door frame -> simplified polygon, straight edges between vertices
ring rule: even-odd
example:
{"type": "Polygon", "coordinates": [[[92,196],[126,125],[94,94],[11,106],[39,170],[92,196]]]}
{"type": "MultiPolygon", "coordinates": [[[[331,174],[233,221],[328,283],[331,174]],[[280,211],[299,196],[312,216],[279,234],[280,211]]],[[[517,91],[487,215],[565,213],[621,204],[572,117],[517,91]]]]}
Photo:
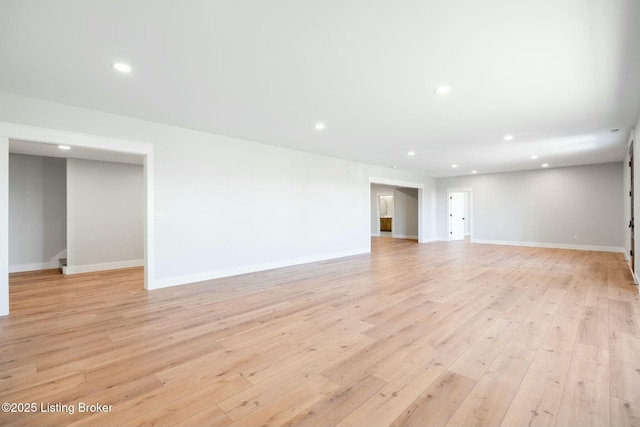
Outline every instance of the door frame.
{"type": "Polygon", "coordinates": [[[473,189],[469,187],[463,187],[459,188],[447,188],[447,197],[446,201],[447,209],[446,215],[447,229],[447,237],[446,241],[451,241],[451,220],[450,222],[451,208],[450,201],[451,193],[461,193],[459,192],[467,193],[468,197],[469,209],[469,214],[467,220],[469,221],[470,241],[473,242],[474,240],[474,223],[473,219],[474,215],[473,213],[474,209],[473,198],[473,189]]]}
{"type": "Polygon", "coordinates": [[[8,238],[9,233],[8,216],[9,203],[8,190],[8,169],[9,143],[10,139],[56,145],[61,144],[107,151],[141,155],[143,159],[143,168],[145,193],[144,256],[144,289],[154,289],[155,258],[154,249],[154,201],[153,144],[142,142],[65,131],[10,123],[0,121],[0,166],[6,166],[0,176],[0,241],[6,242],[0,248],[0,316],[9,315],[9,279],[8,238]]]}
{"type": "Polygon", "coordinates": [[[630,199],[630,220],[629,224],[630,252],[629,257],[631,258],[629,263],[633,279],[633,284],[638,284],[637,277],[635,273],[635,260],[636,256],[635,241],[635,196],[634,185],[635,187],[634,178],[635,180],[634,171],[635,166],[634,159],[634,139],[632,139],[629,145],[628,153],[629,155],[629,162],[628,166],[630,169],[630,173],[629,177],[630,181],[629,193],[630,199]]]}
{"type": "Polygon", "coordinates": [[[448,211],[449,233],[449,241],[456,241],[465,239],[465,233],[468,223],[468,219],[466,213],[467,208],[468,204],[468,193],[464,192],[454,192],[449,192],[448,203],[448,211]],[[463,222],[462,223],[462,239],[458,239],[458,234],[455,235],[455,240],[453,232],[455,229],[457,232],[457,227],[454,227],[454,218],[458,216],[459,214],[463,222]],[[462,207],[463,212],[461,213],[457,210],[454,213],[454,206],[458,206],[456,202],[454,205],[453,197],[456,194],[456,201],[462,194],[462,207]]]}

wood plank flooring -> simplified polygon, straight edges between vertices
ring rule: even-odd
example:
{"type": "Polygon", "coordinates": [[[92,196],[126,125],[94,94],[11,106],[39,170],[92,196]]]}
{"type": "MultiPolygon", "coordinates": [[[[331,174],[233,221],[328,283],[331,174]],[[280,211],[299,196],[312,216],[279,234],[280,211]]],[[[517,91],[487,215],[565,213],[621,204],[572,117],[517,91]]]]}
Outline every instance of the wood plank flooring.
{"type": "Polygon", "coordinates": [[[0,426],[140,426],[144,425],[219,426],[640,426],[640,299],[622,254],[443,242],[424,244],[390,238],[373,238],[371,254],[280,269],[148,292],[142,289],[143,271],[132,269],[64,277],[54,270],[11,275],[11,315],[0,319],[0,402],[36,403],[35,413],[0,412],[0,426]],[[110,412],[81,411],[80,403],[110,405],[110,412]]]}

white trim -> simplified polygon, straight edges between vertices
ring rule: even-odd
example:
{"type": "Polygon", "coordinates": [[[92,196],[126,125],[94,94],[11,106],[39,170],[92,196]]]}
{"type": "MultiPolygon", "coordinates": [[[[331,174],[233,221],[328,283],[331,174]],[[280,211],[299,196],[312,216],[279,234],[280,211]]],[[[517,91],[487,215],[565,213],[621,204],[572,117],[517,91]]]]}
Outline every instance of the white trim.
{"type": "Polygon", "coordinates": [[[9,227],[8,223],[9,199],[9,175],[8,171],[9,145],[9,139],[0,132],[0,316],[4,316],[9,314],[9,267],[9,246],[8,241],[9,227]]]}
{"type": "Polygon", "coordinates": [[[371,237],[379,237],[381,236],[380,232],[376,233],[371,233],[371,237]]]}
{"type": "Polygon", "coordinates": [[[135,260],[114,262],[106,263],[85,265],[75,266],[67,266],[65,273],[69,275],[76,274],[119,269],[144,266],[144,259],[135,260]]]}
{"type": "Polygon", "coordinates": [[[640,282],[638,281],[638,277],[633,271],[631,264],[631,260],[630,256],[628,252],[625,247],[624,254],[624,256],[628,267],[633,279],[633,284],[637,286],[640,282]]]}
{"type": "Polygon", "coordinates": [[[144,267],[144,288],[148,290],[154,289],[155,265],[155,221],[154,174],[154,157],[153,153],[149,153],[144,157],[143,167],[146,204],[146,208],[144,226],[144,259],[145,263],[144,267]]]}
{"type": "Polygon", "coordinates": [[[171,277],[162,279],[156,278],[154,281],[155,289],[164,288],[173,286],[190,284],[209,280],[274,269],[298,265],[363,254],[370,253],[370,248],[361,248],[361,249],[338,252],[321,255],[257,264],[217,270],[187,275],[171,277]]]}
{"type": "Polygon", "coordinates": [[[409,239],[413,239],[417,240],[418,239],[418,235],[407,235],[397,234],[393,234],[393,238],[409,239]]]}
{"type": "Polygon", "coordinates": [[[605,246],[593,245],[584,245],[568,244],[556,243],[534,242],[508,241],[495,240],[477,239],[472,239],[471,243],[500,245],[547,248],[561,249],[580,250],[592,251],[609,252],[620,252],[624,253],[625,249],[622,247],[605,246]]]}
{"type": "Polygon", "coordinates": [[[26,264],[16,265],[9,265],[9,273],[13,273],[33,271],[52,269],[59,268],[59,261],[54,261],[45,262],[37,263],[26,264]]]}
{"type": "Polygon", "coordinates": [[[423,243],[432,243],[437,242],[442,240],[440,239],[435,237],[431,237],[433,238],[425,239],[423,243]]]}
{"type": "Polygon", "coordinates": [[[30,126],[5,122],[0,122],[0,135],[6,136],[10,139],[15,139],[48,144],[62,144],[111,151],[122,152],[132,154],[146,155],[153,153],[153,145],[148,143],[100,136],[53,129],[30,126]]]}
{"type": "MultiPolygon", "coordinates": [[[[627,146],[627,150],[623,165],[624,168],[628,159],[631,160],[630,156],[633,151],[635,151],[634,143],[635,139],[635,128],[632,128],[629,135],[627,146]]],[[[624,254],[635,285],[638,285],[640,282],[638,276],[634,271],[636,266],[632,265],[630,256],[627,250],[625,248],[624,254]]],[[[632,231],[633,237],[628,234],[628,228],[625,220],[625,225],[623,225],[625,231],[624,233],[627,237],[628,240],[631,236],[635,247],[630,248],[631,251],[636,251],[637,246],[636,242],[635,227],[632,231]]],[[[635,188],[632,197],[635,206],[635,197],[636,199],[635,188]]],[[[628,206],[634,210],[634,216],[636,211],[634,206],[628,206]]],[[[630,174],[634,175],[634,181],[635,179],[635,171],[631,171],[630,174]]],[[[629,191],[631,188],[631,181],[629,181],[629,191]]],[[[630,214],[629,210],[625,215],[630,214]]],[[[625,194],[623,197],[626,197],[626,191],[625,194]]],[[[635,159],[634,161],[634,167],[635,165],[635,159]]]]}
{"type": "Polygon", "coordinates": [[[373,177],[369,176],[369,184],[377,184],[395,186],[411,188],[424,189],[424,184],[406,181],[396,180],[384,178],[377,177],[373,177]]]}
{"type": "MultiPolygon", "coordinates": [[[[155,258],[153,247],[154,240],[154,212],[153,183],[154,179],[153,168],[153,144],[148,143],[59,130],[17,124],[5,122],[0,122],[0,163],[8,161],[8,139],[12,139],[52,144],[61,144],[140,155],[144,156],[144,169],[146,189],[146,206],[144,243],[145,289],[153,289],[155,258]]],[[[0,247],[0,316],[8,314],[9,304],[8,271],[8,253],[5,257],[4,251],[0,247]]],[[[8,242],[8,221],[4,221],[4,217],[0,211],[0,242],[8,242]]],[[[0,189],[0,208],[8,212],[9,205],[8,198],[8,177],[6,188],[0,189]]],[[[0,169],[8,173],[8,167],[0,169]]],[[[0,183],[3,187],[5,183],[0,183]]]]}

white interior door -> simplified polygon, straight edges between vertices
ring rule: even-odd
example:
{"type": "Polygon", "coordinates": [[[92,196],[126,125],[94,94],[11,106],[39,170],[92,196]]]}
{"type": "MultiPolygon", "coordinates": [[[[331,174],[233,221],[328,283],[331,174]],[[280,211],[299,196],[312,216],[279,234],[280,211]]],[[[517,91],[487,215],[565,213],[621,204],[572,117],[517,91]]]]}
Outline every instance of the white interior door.
{"type": "Polygon", "coordinates": [[[449,209],[450,231],[450,240],[464,240],[465,230],[465,193],[461,192],[450,192],[449,209]]]}

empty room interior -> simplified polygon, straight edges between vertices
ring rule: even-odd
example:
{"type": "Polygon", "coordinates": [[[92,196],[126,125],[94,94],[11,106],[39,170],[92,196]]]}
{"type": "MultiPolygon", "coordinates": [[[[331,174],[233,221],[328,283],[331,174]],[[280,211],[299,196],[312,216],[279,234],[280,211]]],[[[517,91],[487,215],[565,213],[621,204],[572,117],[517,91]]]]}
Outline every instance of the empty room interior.
{"type": "Polygon", "coordinates": [[[229,1],[83,1],[1,0],[0,5],[0,389],[1,426],[640,426],[640,318],[634,213],[640,204],[639,161],[633,159],[640,136],[640,2],[634,0],[506,1],[229,1]]]}

